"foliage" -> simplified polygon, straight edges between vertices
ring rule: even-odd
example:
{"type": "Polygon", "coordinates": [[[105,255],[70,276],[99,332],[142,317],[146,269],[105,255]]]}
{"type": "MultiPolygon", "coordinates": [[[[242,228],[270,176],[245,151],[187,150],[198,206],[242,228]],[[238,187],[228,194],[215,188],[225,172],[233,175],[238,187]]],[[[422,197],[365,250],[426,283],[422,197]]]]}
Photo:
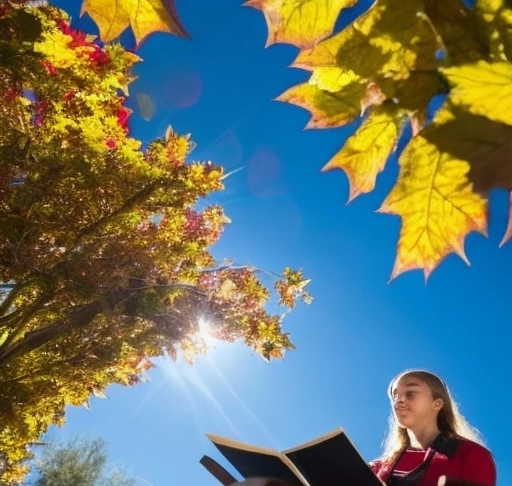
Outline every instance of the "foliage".
{"type": "Polygon", "coordinates": [[[103,0],[83,0],[82,7],[82,14],[87,13],[97,23],[101,38],[105,42],[109,42],[117,38],[129,25],[132,29],[137,43],[142,42],[151,33],[157,31],[167,32],[184,37],[189,37],[183,26],[177,14],[174,0],[111,0],[107,2],[103,0]]]}
{"type": "MultiPolygon", "coordinates": [[[[48,6],[26,6],[14,1],[0,10],[0,419],[0,450],[8,454],[9,468],[2,479],[12,483],[24,473],[23,459],[28,456],[27,445],[38,439],[52,423],[63,424],[65,406],[86,404],[91,393],[101,397],[110,383],[137,384],[152,365],[149,358],[166,353],[173,357],[180,348],[190,356],[202,350],[203,345],[197,331],[200,318],[210,321],[213,336],[229,341],[241,339],[264,358],[280,357],[293,346],[281,327],[282,317],[271,315],[264,309],[272,294],[260,281],[257,268],[217,263],[208,248],[219,239],[227,220],[220,206],[203,202],[212,191],[222,190],[223,171],[212,164],[186,161],[193,142],[168,128],[164,139],[155,140],[144,147],[128,133],[129,110],[123,105],[131,79],[130,68],[139,59],[116,43],[102,47],[91,38],[70,28],[65,13],[48,6]]],[[[288,270],[274,284],[283,304],[292,307],[296,298],[309,300],[301,272],[288,270]]]]}
{"type": "MultiPolygon", "coordinates": [[[[350,199],[374,189],[377,177],[401,140],[407,143],[399,158],[400,171],[395,185],[378,211],[402,217],[402,226],[392,278],[405,271],[420,267],[426,278],[447,254],[454,252],[467,262],[464,250],[464,239],[471,230],[486,234],[488,193],[493,188],[512,190],[511,142],[512,138],[512,9],[509,2],[502,0],[476,0],[472,9],[461,0],[438,1],[434,0],[376,0],[366,12],[339,32],[333,34],[334,22],[341,10],[356,3],[352,1],[314,0],[250,0],[247,4],[263,11],[269,28],[268,43],[285,42],[302,48],[293,65],[312,72],[308,82],[292,87],[277,99],[309,109],[311,116],[308,128],[331,128],[362,120],[354,134],[325,166],[325,170],[339,168],[346,172],[350,183],[350,199]],[[434,118],[429,113],[436,108],[435,99],[444,101],[434,118]],[[315,29],[309,28],[314,19],[315,29]]],[[[512,237],[512,195],[510,217],[503,244],[512,237]]]]}
{"type": "Polygon", "coordinates": [[[354,5],[358,0],[322,0],[318,1],[304,0],[248,0],[245,5],[262,10],[269,28],[269,33],[267,45],[277,42],[287,42],[304,48],[312,46],[330,34],[333,30],[340,10],[354,5]],[[306,37],[303,32],[309,32],[306,37]]]}
{"type": "Polygon", "coordinates": [[[90,439],[76,438],[64,444],[58,443],[45,444],[41,457],[36,460],[33,468],[36,478],[33,486],[130,486],[135,485],[135,480],[127,477],[118,469],[107,471],[107,463],[106,442],[102,439],[90,439]]]}
{"type": "MultiPolygon", "coordinates": [[[[511,138],[512,132],[512,8],[506,0],[474,0],[472,9],[462,0],[437,1],[433,0],[375,0],[367,11],[339,32],[332,34],[340,12],[357,4],[358,0],[249,0],[244,4],[263,11],[269,30],[267,45],[278,42],[293,44],[302,49],[292,66],[312,72],[308,82],[290,88],[277,99],[306,108],[312,115],[306,128],[334,128],[356,121],[361,122],[353,135],[325,166],[324,170],[339,168],[347,174],[350,185],[349,200],[374,189],[376,180],[400,141],[408,144],[399,157],[400,171],[396,184],[378,211],[401,216],[402,226],[392,278],[407,270],[422,268],[426,278],[448,254],[455,253],[468,263],[464,250],[464,238],[473,230],[486,235],[488,192],[493,188],[512,190],[511,138]],[[440,113],[432,118],[436,98],[445,100],[440,113]]],[[[501,244],[512,238],[512,191],[508,228],[501,244]]],[[[144,14],[133,21],[143,25],[144,14]]],[[[97,18],[101,30],[105,31],[103,19],[97,18]]],[[[161,7],[167,3],[163,0],[153,0],[161,7]]]]}

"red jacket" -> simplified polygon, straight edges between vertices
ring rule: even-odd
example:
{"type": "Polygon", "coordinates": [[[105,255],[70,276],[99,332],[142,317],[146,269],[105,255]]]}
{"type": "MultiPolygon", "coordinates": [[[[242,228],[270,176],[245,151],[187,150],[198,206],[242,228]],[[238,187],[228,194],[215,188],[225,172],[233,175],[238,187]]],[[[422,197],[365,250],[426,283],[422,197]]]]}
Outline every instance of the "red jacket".
{"type": "MultiPolygon", "coordinates": [[[[469,481],[486,486],[496,486],[496,467],[491,454],[486,448],[470,440],[454,438],[446,436],[440,437],[430,446],[434,451],[431,462],[423,475],[414,486],[437,486],[440,477],[445,475],[448,479],[469,481]]],[[[394,464],[387,464],[381,460],[376,460],[370,464],[377,476],[386,483],[391,478],[394,464]]]]}

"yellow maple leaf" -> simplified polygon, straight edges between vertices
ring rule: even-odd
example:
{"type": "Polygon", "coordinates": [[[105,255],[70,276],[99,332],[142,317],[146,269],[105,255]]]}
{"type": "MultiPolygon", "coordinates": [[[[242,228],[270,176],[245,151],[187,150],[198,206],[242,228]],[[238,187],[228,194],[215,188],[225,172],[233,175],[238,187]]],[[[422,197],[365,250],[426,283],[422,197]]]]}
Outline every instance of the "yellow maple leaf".
{"type": "Polygon", "coordinates": [[[368,193],[374,189],[377,176],[384,168],[388,157],[394,150],[404,122],[406,114],[392,107],[382,106],[373,110],[353,136],[348,139],[344,146],[326,165],[322,170],[328,170],[336,168],[342,169],[347,175],[350,185],[349,202],[362,193],[368,193]]]}
{"type": "Polygon", "coordinates": [[[362,115],[368,107],[377,106],[387,99],[391,99],[401,107],[415,112],[423,110],[432,96],[438,92],[440,85],[435,54],[438,47],[438,40],[428,20],[421,14],[422,1],[412,0],[405,4],[397,0],[382,0],[338,34],[302,51],[292,65],[312,71],[309,81],[291,88],[277,99],[298,105],[310,111],[312,117],[306,128],[328,128],[341,126],[362,115]]]}
{"type": "Polygon", "coordinates": [[[430,71],[426,72],[412,72],[408,78],[395,82],[387,83],[384,81],[380,83],[382,88],[388,97],[392,97],[399,104],[401,108],[411,111],[413,113],[417,111],[426,109],[432,97],[438,94],[444,94],[446,91],[446,84],[437,71],[430,71]]]}
{"type": "Polygon", "coordinates": [[[341,10],[355,4],[358,0],[248,0],[244,5],[256,8],[262,11],[265,17],[269,32],[266,46],[279,42],[292,44],[302,48],[311,46],[330,35],[341,10]]]}
{"type": "Polygon", "coordinates": [[[473,9],[479,21],[480,39],[483,32],[486,34],[487,46],[489,53],[484,57],[498,60],[512,59],[512,10],[507,0],[477,0],[473,9]]]}
{"type": "Polygon", "coordinates": [[[109,42],[115,39],[127,28],[131,25],[137,44],[141,43],[149,34],[158,31],[166,32],[188,38],[189,36],[182,25],[177,13],[174,0],[83,0],[81,15],[87,13],[97,25],[103,42],[109,42]]]}
{"type": "Polygon", "coordinates": [[[406,79],[412,70],[419,71],[436,70],[437,64],[435,53],[438,48],[438,40],[425,14],[421,15],[423,2],[419,0],[410,0],[406,2],[399,0],[384,0],[377,3],[354,22],[337,34],[308,49],[301,50],[292,66],[314,71],[312,76],[318,80],[324,78],[334,92],[354,80],[367,81],[381,78],[406,79]]]}
{"type": "Polygon", "coordinates": [[[440,69],[451,85],[450,99],[453,104],[464,107],[471,113],[485,116],[492,120],[512,125],[512,65],[508,62],[491,63],[482,61],[476,63],[440,69]]]}
{"type": "Polygon", "coordinates": [[[432,25],[433,31],[437,33],[439,41],[439,49],[450,62],[450,64],[461,64],[478,60],[487,57],[488,53],[485,45],[482,41],[480,34],[480,29],[475,12],[475,8],[468,8],[465,4],[465,0],[424,0],[424,6],[425,12],[432,25]]]}
{"type": "Polygon", "coordinates": [[[435,115],[433,127],[425,131],[424,136],[429,142],[437,146],[440,151],[449,153],[452,157],[469,162],[471,168],[468,175],[475,191],[485,196],[493,188],[500,188],[512,191],[512,126],[506,124],[493,121],[484,116],[474,115],[459,107],[454,107],[449,104],[435,115]]]}
{"type": "Polygon", "coordinates": [[[363,84],[355,82],[346,86],[338,92],[332,92],[320,89],[315,84],[305,83],[297,85],[289,89],[278,97],[277,100],[287,102],[309,110],[312,116],[305,128],[329,128],[342,126],[350,122],[361,114],[362,109],[361,105],[361,101],[364,97],[368,87],[363,84]]]}
{"type": "MultiPolygon", "coordinates": [[[[474,191],[485,197],[492,188],[499,187],[512,192],[512,131],[512,126],[490,120],[486,117],[472,114],[459,107],[453,107],[449,103],[437,113],[432,127],[424,131],[423,135],[428,142],[436,146],[441,152],[448,153],[453,158],[466,161],[470,167],[468,178],[474,191]]],[[[512,200],[508,226],[500,245],[504,245],[512,236],[512,200]]]]}
{"type": "Polygon", "coordinates": [[[419,135],[410,142],[400,158],[400,173],[396,184],[380,208],[379,212],[400,215],[402,224],[395,263],[391,276],[391,280],[405,271],[422,268],[426,279],[448,254],[455,253],[469,264],[464,251],[464,239],[469,232],[476,231],[486,235],[487,215],[487,203],[482,197],[474,193],[467,176],[470,167],[467,162],[453,157],[448,153],[440,152],[435,145],[428,142],[423,136],[419,135]]]}

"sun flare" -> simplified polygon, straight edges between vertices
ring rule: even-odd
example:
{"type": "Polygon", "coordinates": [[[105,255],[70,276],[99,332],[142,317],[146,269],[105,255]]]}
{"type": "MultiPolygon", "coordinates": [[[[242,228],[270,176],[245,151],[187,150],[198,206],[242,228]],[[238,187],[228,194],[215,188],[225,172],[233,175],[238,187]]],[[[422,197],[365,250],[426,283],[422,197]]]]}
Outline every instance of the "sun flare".
{"type": "Polygon", "coordinates": [[[207,347],[211,346],[215,343],[216,339],[213,335],[213,328],[212,324],[209,320],[202,316],[198,319],[198,330],[196,334],[197,338],[204,342],[207,347]]]}

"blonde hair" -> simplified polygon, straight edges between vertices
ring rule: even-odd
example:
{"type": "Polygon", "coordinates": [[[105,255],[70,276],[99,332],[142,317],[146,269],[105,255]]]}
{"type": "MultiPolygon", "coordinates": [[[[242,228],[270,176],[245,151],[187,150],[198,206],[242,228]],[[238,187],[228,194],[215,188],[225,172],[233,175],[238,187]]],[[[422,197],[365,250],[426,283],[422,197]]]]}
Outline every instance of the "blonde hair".
{"type": "MultiPolygon", "coordinates": [[[[476,428],[472,427],[461,414],[456,403],[453,399],[446,384],[436,375],[427,371],[414,369],[405,371],[396,376],[390,383],[388,389],[388,395],[391,401],[392,399],[393,386],[402,378],[407,377],[415,378],[421,381],[427,385],[431,391],[433,399],[442,399],[443,405],[437,416],[437,426],[440,431],[446,433],[452,437],[469,439],[482,445],[485,445],[482,437],[476,428]]],[[[410,440],[406,428],[400,426],[396,420],[392,411],[388,420],[389,426],[387,435],[383,443],[383,459],[389,463],[393,462],[409,444],[410,440]]]]}

